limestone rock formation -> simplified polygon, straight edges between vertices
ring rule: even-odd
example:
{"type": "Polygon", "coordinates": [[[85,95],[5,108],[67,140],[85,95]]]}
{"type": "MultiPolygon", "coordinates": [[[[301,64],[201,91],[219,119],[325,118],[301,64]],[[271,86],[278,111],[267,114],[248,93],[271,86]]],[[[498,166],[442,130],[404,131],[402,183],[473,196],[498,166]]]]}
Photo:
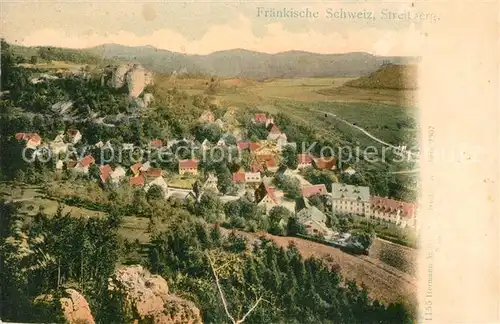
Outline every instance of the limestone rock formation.
{"type": "Polygon", "coordinates": [[[148,85],[153,85],[154,83],[154,76],[152,72],[150,71],[145,71],[145,84],[148,85]]]}
{"type": "Polygon", "coordinates": [[[43,322],[63,322],[71,324],[95,324],[95,321],[91,313],[89,305],[85,298],[80,293],[73,289],[66,289],[59,300],[52,295],[42,295],[37,297],[34,301],[34,305],[36,308],[38,316],[43,322]]]}
{"type": "Polygon", "coordinates": [[[95,322],[90,310],[89,304],[83,296],[75,290],[71,289],[66,289],[67,297],[60,298],[61,308],[66,322],[71,324],[75,323],[84,324],[82,323],[90,324],[94,324],[95,322]]]}
{"type": "Polygon", "coordinates": [[[119,65],[113,72],[112,77],[110,81],[110,85],[114,88],[121,88],[125,85],[126,79],[126,75],[130,69],[131,67],[130,65],[126,64],[122,65],[119,65]]]}
{"type": "Polygon", "coordinates": [[[162,324],[176,324],[184,323],[195,324],[202,323],[200,312],[198,308],[191,302],[174,295],[168,294],[168,285],[165,279],[157,275],[153,275],[146,269],[139,265],[117,269],[114,274],[109,280],[108,290],[111,297],[111,302],[118,302],[123,312],[123,317],[125,322],[144,321],[149,323],[162,324]]]}
{"type": "Polygon", "coordinates": [[[142,93],[145,87],[154,83],[154,77],[152,72],[145,69],[142,65],[138,64],[123,64],[111,69],[112,73],[109,82],[109,86],[118,89],[124,87],[126,84],[128,91],[130,97],[136,98],[142,93]]]}
{"type": "Polygon", "coordinates": [[[149,93],[145,93],[143,97],[143,101],[147,108],[151,103],[155,102],[154,101],[154,97],[153,94],[149,93]]]}
{"type": "Polygon", "coordinates": [[[127,74],[127,78],[126,82],[128,88],[129,96],[136,98],[141,94],[144,89],[146,85],[146,81],[145,72],[146,72],[142,66],[138,65],[133,67],[127,74]]]}

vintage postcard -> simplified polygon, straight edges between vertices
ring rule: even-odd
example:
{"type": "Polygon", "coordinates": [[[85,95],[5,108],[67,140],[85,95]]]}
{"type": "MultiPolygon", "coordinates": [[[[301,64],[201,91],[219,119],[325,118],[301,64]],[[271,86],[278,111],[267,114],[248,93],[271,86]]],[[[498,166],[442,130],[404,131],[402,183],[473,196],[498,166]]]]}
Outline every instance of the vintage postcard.
{"type": "Polygon", "coordinates": [[[497,6],[495,1],[478,3],[408,1],[1,1],[0,181],[0,323],[448,323],[500,323],[496,191],[498,152],[495,93],[498,88],[498,49],[494,49],[498,37],[497,6]]]}

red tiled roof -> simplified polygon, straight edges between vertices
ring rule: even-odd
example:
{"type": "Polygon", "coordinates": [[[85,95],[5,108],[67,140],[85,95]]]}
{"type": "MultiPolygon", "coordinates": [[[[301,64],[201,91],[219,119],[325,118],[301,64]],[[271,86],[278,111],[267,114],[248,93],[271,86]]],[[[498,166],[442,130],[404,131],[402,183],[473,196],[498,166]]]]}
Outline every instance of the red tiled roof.
{"type": "Polygon", "coordinates": [[[112,171],[112,169],[110,165],[108,164],[104,165],[101,165],[99,169],[100,169],[100,177],[103,182],[106,182],[109,178],[112,171]]]}
{"type": "Polygon", "coordinates": [[[253,142],[251,142],[249,147],[250,151],[258,151],[256,150],[260,149],[261,145],[259,143],[253,142]]]}
{"type": "Polygon", "coordinates": [[[245,182],[245,173],[243,172],[235,172],[237,173],[233,173],[232,178],[234,183],[241,183],[245,182]]]}
{"type": "Polygon", "coordinates": [[[238,142],[237,145],[239,150],[241,150],[245,149],[250,148],[251,142],[238,142]]]}
{"type": "Polygon", "coordinates": [[[277,166],[276,162],[273,157],[273,159],[269,159],[265,160],[266,167],[269,168],[273,168],[277,166]]]}
{"type": "Polygon", "coordinates": [[[91,156],[93,155],[87,155],[79,161],[79,164],[84,167],[88,166],[94,163],[95,163],[95,159],[91,156]]]}
{"type": "Polygon", "coordinates": [[[302,187],[302,195],[307,198],[316,194],[325,194],[327,193],[326,186],[323,184],[317,184],[319,185],[306,186],[302,187]]]}
{"type": "Polygon", "coordinates": [[[140,167],[141,169],[142,164],[138,162],[139,163],[136,163],[130,167],[130,168],[134,174],[139,172],[140,167]]]}
{"type": "Polygon", "coordinates": [[[332,157],[328,158],[319,158],[314,161],[317,168],[323,170],[329,170],[333,169],[336,165],[336,159],[335,157],[332,157]]]}
{"type": "Polygon", "coordinates": [[[153,147],[160,148],[164,145],[163,144],[162,140],[158,139],[153,140],[151,142],[151,146],[153,147]]]}
{"type": "Polygon", "coordinates": [[[390,212],[394,213],[401,209],[401,217],[411,218],[414,216],[415,210],[415,206],[414,204],[401,201],[394,200],[394,199],[372,196],[371,199],[372,206],[373,208],[381,210],[385,212],[390,212]]]}
{"type": "Polygon", "coordinates": [[[150,168],[146,171],[146,175],[150,177],[158,177],[162,176],[163,172],[163,170],[159,168],[150,168]]]}
{"type": "Polygon", "coordinates": [[[266,114],[261,113],[257,113],[256,115],[255,113],[255,119],[256,121],[265,123],[267,119],[267,118],[266,114]]]}
{"type": "Polygon", "coordinates": [[[275,189],[270,187],[268,184],[264,184],[264,186],[268,196],[276,203],[277,203],[276,197],[275,194],[275,189]]]}
{"type": "Polygon", "coordinates": [[[20,141],[21,140],[31,141],[35,143],[40,143],[41,141],[41,137],[36,133],[16,133],[15,136],[16,139],[20,141]]]}
{"type": "Polygon", "coordinates": [[[270,160],[274,160],[274,159],[273,155],[269,154],[264,154],[256,156],[256,158],[258,161],[263,162],[270,160]]]}
{"type": "Polygon", "coordinates": [[[260,172],[264,171],[264,169],[262,165],[257,163],[253,163],[250,167],[250,170],[253,172],[260,172]]]}
{"type": "Polygon", "coordinates": [[[298,164],[308,164],[312,163],[312,157],[308,154],[299,154],[297,158],[298,162],[298,164]]]}
{"type": "Polygon", "coordinates": [[[180,169],[184,169],[197,168],[198,162],[198,161],[191,159],[188,159],[184,160],[180,160],[179,163],[179,167],[180,169]]]}
{"type": "Polygon", "coordinates": [[[145,180],[143,175],[139,175],[135,177],[130,177],[130,178],[129,182],[131,186],[137,186],[144,185],[145,180]]]}
{"type": "Polygon", "coordinates": [[[28,136],[27,140],[31,142],[38,143],[42,142],[41,141],[41,137],[36,133],[27,135],[28,136]]]}

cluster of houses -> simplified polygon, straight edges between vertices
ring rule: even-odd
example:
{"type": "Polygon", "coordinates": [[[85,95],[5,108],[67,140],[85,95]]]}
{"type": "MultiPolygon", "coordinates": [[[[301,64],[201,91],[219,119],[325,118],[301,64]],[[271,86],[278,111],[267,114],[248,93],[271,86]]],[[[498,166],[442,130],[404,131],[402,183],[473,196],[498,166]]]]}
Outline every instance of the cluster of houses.
{"type": "Polygon", "coordinates": [[[240,124],[236,116],[236,109],[233,107],[229,107],[222,117],[216,119],[214,113],[210,110],[205,110],[198,119],[199,123],[204,124],[214,124],[218,126],[221,130],[225,130],[226,132],[230,133],[238,139],[242,139],[242,133],[240,128],[240,124]]]}
{"type": "MultiPolygon", "coordinates": [[[[90,153],[77,160],[69,159],[65,160],[61,159],[61,154],[67,153],[70,147],[80,142],[82,138],[82,134],[77,130],[69,129],[63,134],[58,134],[53,141],[46,143],[42,143],[41,137],[35,133],[18,133],[14,135],[17,141],[24,142],[26,148],[35,149],[46,148],[59,158],[55,163],[55,170],[63,170],[64,166],[69,170],[82,174],[89,174],[90,167],[96,163],[95,159],[90,153]]],[[[110,164],[103,164],[99,166],[99,177],[102,183],[117,186],[125,182],[124,179],[128,178],[128,182],[131,187],[142,187],[147,191],[154,185],[158,185],[163,191],[166,197],[168,193],[168,187],[167,182],[163,176],[163,169],[155,168],[150,167],[150,161],[143,163],[136,163],[129,168],[129,173],[123,166],[118,165],[113,168],[110,164]]],[[[189,173],[196,176],[198,172],[198,161],[188,159],[178,161],[180,176],[189,173]]],[[[150,147],[157,148],[163,147],[164,141],[159,139],[155,139],[150,142],[150,147]]],[[[93,146],[99,148],[111,147],[111,143],[100,141],[93,146]]],[[[124,150],[133,149],[133,144],[125,144],[122,145],[124,150]]]]}
{"type": "Polygon", "coordinates": [[[35,149],[39,146],[41,145],[41,138],[39,134],[35,133],[16,133],[15,136],[16,140],[25,142],[25,146],[26,148],[35,149]]]}
{"type": "MultiPolygon", "coordinates": [[[[267,140],[255,142],[237,139],[236,146],[237,151],[248,150],[251,162],[247,169],[243,168],[232,174],[232,180],[239,192],[246,192],[256,204],[267,212],[276,206],[282,206],[296,214],[298,219],[311,234],[321,234],[327,237],[333,233],[326,225],[327,215],[309,202],[309,198],[315,195],[325,196],[328,208],[335,214],[352,214],[395,224],[402,227],[416,227],[415,205],[383,197],[371,196],[369,187],[347,185],[342,183],[333,183],[330,193],[324,184],[311,184],[300,175],[300,170],[311,167],[324,171],[336,171],[337,163],[335,157],[319,158],[306,154],[297,154],[297,170],[293,170],[280,168],[282,148],[286,145],[295,144],[287,142],[287,137],[276,124],[273,118],[264,114],[255,114],[252,123],[266,126],[268,133],[267,140]],[[297,201],[286,198],[284,192],[273,186],[273,173],[282,172],[286,175],[298,179],[302,198],[297,201]]],[[[162,169],[151,167],[149,162],[133,164],[127,171],[123,166],[99,165],[100,182],[115,185],[127,182],[133,188],[141,187],[147,192],[154,184],[161,188],[165,197],[169,195],[169,188],[162,169]]],[[[60,134],[46,146],[54,153],[65,153],[69,146],[77,144],[83,137],[78,130],[70,129],[64,134],[60,134]]],[[[216,119],[211,111],[207,110],[199,118],[200,123],[214,123],[231,130],[232,134],[237,134],[237,123],[233,110],[228,110],[222,119],[216,119]]],[[[87,155],[77,161],[66,161],[66,168],[86,175],[96,160],[91,155],[87,155]]],[[[194,159],[178,160],[178,174],[199,176],[198,161],[194,159]]],[[[26,147],[35,149],[43,145],[40,136],[34,133],[19,133],[15,135],[17,140],[26,142],[26,147]]],[[[217,192],[217,177],[210,173],[205,175],[201,190],[211,189],[217,192]]],[[[152,139],[148,145],[152,148],[169,147],[178,141],[165,139],[152,139]]],[[[93,146],[102,148],[111,145],[109,141],[105,143],[101,141],[93,146]]],[[[350,167],[341,171],[351,175],[357,171],[350,167]]],[[[63,170],[63,161],[56,161],[56,169],[63,170]]],[[[204,141],[201,145],[201,149],[208,149],[211,143],[204,141]]],[[[123,144],[123,150],[133,149],[133,144],[123,144]]],[[[223,135],[217,145],[226,146],[223,135]]]]}

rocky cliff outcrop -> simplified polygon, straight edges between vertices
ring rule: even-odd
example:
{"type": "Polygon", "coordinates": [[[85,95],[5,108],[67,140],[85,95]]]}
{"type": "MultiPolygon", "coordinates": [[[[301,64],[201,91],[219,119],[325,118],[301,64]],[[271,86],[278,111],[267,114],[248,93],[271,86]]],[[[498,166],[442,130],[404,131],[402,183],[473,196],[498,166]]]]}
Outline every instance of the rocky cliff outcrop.
{"type": "Polygon", "coordinates": [[[66,289],[60,298],[56,298],[52,295],[42,295],[36,298],[34,302],[37,312],[39,318],[44,321],[59,321],[71,324],[95,324],[95,321],[90,310],[88,302],[80,293],[73,289],[66,289]]]}
{"type": "Polygon", "coordinates": [[[71,289],[65,289],[67,296],[60,299],[61,309],[65,318],[67,323],[75,323],[84,324],[82,323],[90,324],[94,324],[95,322],[90,310],[89,304],[83,296],[75,290],[71,289]]]}
{"type": "Polygon", "coordinates": [[[198,308],[191,302],[174,295],[169,294],[167,281],[160,276],[152,274],[141,266],[137,265],[117,269],[114,274],[109,280],[109,284],[108,289],[111,297],[110,301],[117,304],[118,308],[122,310],[122,316],[125,322],[143,322],[159,324],[202,323],[200,312],[198,308]]]}
{"type": "Polygon", "coordinates": [[[109,80],[109,86],[118,89],[127,86],[128,92],[130,97],[137,98],[142,93],[145,87],[154,83],[154,78],[152,72],[145,69],[142,65],[138,64],[123,64],[111,68],[111,77],[109,80]]]}

